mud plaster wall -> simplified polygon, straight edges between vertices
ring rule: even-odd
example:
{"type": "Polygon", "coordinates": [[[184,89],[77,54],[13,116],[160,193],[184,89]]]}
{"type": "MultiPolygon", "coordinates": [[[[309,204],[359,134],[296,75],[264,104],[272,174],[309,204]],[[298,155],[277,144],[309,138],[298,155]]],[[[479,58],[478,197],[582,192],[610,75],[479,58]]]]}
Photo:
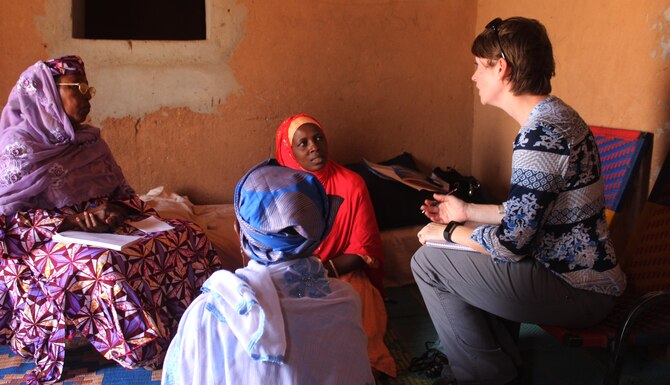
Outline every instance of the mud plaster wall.
{"type": "MultiPolygon", "coordinates": [[[[654,182],[670,146],[670,0],[594,0],[590,1],[518,0],[504,2],[480,0],[477,4],[476,31],[480,31],[494,16],[503,18],[519,15],[538,19],[546,26],[553,46],[556,63],[556,76],[553,81],[553,93],[575,108],[589,124],[645,131],[654,133],[654,142],[650,181],[654,182]]],[[[511,145],[518,131],[518,125],[504,113],[492,107],[481,105],[476,89],[474,89],[474,114],[472,172],[494,188],[496,197],[504,198],[510,178],[511,145]]]]}
{"type": "Polygon", "coordinates": [[[467,54],[475,23],[475,3],[467,0],[451,1],[310,0],[264,1],[208,0],[208,40],[199,42],[112,41],[71,39],[71,0],[33,0],[18,2],[2,0],[0,59],[0,92],[6,96],[23,69],[36,61],[73,52],[85,58],[90,83],[99,90],[92,102],[92,122],[103,129],[103,133],[131,185],[140,193],[163,184],[199,203],[230,202],[235,182],[252,165],[273,154],[275,129],[285,117],[300,112],[310,112],[322,122],[328,136],[332,159],[344,163],[366,158],[379,161],[405,151],[413,153],[424,168],[451,165],[467,171],[470,167],[472,105],[470,77],[471,59],[467,54]]]}
{"type": "Polygon", "coordinates": [[[99,89],[93,103],[92,122],[99,126],[131,184],[140,192],[163,184],[199,203],[230,202],[234,184],[248,167],[272,154],[275,127],[289,114],[308,111],[321,120],[327,130],[333,159],[343,163],[366,158],[377,161],[409,150],[424,168],[449,165],[479,177],[495,196],[503,198],[508,184],[511,145],[518,126],[505,114],[492,107],[482,106],[469,78],[473,69],[469,48],[472,39],[492,17],[520,15],[538,18],[546,25],[553,42],[557,65],[554,92],[578,110],[590,124],[650,131],[655,134],[652,178],[670,147],[668,101],[670,37],[670,0],[563,1],[369,0],[208,1],[208,41],[197,42],[96,41],[71,38],[70,0],[0,0],[0,95],[7,95],[23,69],[38,60],[73,52],[85,58],[91,83],[99,89]]]}

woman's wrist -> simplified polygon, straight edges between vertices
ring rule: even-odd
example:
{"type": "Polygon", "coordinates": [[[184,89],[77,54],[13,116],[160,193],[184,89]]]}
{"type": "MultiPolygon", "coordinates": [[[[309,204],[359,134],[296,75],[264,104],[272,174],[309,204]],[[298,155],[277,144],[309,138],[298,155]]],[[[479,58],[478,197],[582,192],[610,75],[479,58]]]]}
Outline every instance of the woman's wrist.
{"type": "Polygon", "coordinates": [[[330,259],[326,262],[325,266],[327,266],[326,270],[329,272],[329,276],[337,278],[340,278],[340,275],[332,259],[330,259]]]}
{"type": "Polygon", "coordinates": [[[59,231],[74,230],[79,228],[77,221],[78,214],[75,214],[64,217],[60,225],[57,227],[57,231],[59,231]]]}
{"type": "Polygon", "coordinates": [[[472,220],[473,219],[470,219],[475,217],[475,213],[472,211],[475,210],[476,205],[472,203],[467,202],[466,204],[465,202],[465,207],[464,211],[465,217],[461,222],[467,222],[472,220]]]}
{"type": "Polygon", "coordinates": [[[326,265],[331,277],[336,277],[338,278],[353,271],[359,270],[361,268],[365,265],[365,261],[359,256],[354,254],[343,254],[336,257],[330,259],[323,263],[325,267],[326,265]]]}
{"type": "Polygon", "coordinates": [[[443,236],[445,240],[449,242],[453,242],[452,237],[452,235],[454,231],[458,226],[462,226],[464,222],[450,221],[446,226],[443,232],[443,236]]]}

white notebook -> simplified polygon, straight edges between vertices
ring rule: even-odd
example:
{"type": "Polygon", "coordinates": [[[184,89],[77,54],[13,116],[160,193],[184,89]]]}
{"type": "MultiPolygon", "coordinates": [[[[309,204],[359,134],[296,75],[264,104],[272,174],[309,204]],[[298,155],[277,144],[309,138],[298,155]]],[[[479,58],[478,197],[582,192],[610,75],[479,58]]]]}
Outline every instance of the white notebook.
{"type": "Polygon", "coordinates": [[[66,243],[75,243],[99,247],[120,251],[124,248],[129,246],[137,242],[143,238],[142,236],[127,235],[107,233],[95,233],[79,231],[65,231],[60,233],[54,233],[52,239],[54,241],[66,243]]]}
{"type": "Polygon", "coordinates": [[[428,241],[424,244],[427,246],[438,248],[457,250],[477,252],[477,251],[468,246],[456,243],[445,241],[447,240],[438,240],[434,241],[428,241]]]}
{"type": "Polygon", "coordinates": [[[145,219],[139,221],[133,222],[127,222],[132,226],[146,233],[158,232],[167,231],[173,229],[174,227],[167,223],[153,216],[150,216],[145,219]]]}

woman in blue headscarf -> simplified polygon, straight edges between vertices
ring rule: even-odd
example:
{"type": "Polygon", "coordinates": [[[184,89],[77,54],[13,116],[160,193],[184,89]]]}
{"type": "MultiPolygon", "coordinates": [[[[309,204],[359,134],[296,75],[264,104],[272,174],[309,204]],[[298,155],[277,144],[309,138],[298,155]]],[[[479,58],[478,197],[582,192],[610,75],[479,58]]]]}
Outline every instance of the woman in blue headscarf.
{"type": "Polygon", "coordinates": [[[275,161],[266,161],[253,168],[241,179],[236,188],[234,200],[242,250],[252,259],[248,266],[233,273],[222,270],[215,273],[203,286],[203,293],[189,307],[181,320],[177,334],[169,347],[164,366],[162,381],[163,385],[180,384],[289,384],[354,385],[374,384],[374,380],[367,358],[367,339],[362,327],[360,299],[351,286],[340,280],[328,278],[321,261],[312,254],[330,230],[341,199],[327,194],[318,180],[311,174],[279,166],[275,161]]]}

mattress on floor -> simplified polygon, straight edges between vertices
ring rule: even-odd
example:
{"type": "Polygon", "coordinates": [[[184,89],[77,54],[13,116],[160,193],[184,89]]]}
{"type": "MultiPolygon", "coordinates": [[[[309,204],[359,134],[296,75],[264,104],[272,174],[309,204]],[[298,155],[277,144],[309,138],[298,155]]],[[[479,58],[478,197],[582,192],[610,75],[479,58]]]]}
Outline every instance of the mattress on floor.
{"type": "MultiPolygon", "coordinates": [[[[188,197],[177,194],[166,187],[161,186],[153,189],[139,197],[163,217],[190,220],[196,223],[204,230],[217,252],[225,269],[233,271],[243,265],[238,238],[233,226],[235,218],[233,204],[196,205],[191,202],[188,197]]],[[[410,269],[410,259],[420,245],[416,235],[422,226],[413,226],[381,231],[381,237],[385,252],[385,265],[384,286],[389,287],[395,287],[410,284],[414,282],[410,269]]]]}

